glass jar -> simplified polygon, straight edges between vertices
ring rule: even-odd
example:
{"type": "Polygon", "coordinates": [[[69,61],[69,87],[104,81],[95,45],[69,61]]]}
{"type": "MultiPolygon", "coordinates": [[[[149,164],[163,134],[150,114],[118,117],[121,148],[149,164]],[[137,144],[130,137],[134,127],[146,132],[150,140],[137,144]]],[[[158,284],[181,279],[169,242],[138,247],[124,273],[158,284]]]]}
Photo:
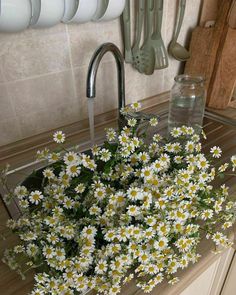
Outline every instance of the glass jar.
{"type": "Polygon", "coordinates": [[[175,127],[179,127],[183,125],[190,126],[194,128],[197,133],[201,132],[205,107],[205,99],[206,95],[205,84],[205,79],[199,76],[183,75],[179,75],[175,77],[175,83],[172,88],[170,102],[169,106],[168,127],[169,132],[175,127]]]}

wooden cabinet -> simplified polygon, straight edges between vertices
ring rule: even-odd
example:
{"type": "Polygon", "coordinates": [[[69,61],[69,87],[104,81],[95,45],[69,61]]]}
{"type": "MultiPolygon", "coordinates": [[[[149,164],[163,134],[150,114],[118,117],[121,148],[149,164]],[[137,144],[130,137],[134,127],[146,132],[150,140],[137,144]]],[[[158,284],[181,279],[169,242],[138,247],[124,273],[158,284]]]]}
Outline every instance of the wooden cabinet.
{"type": "Polygon", "coordinates": [[[228,278],[227,274],[234,255],[234,249],[230,249],[226,251],[213,263],[201,274],[199,275],[197,279],[188,286],[180,295],[236,295],[236,279],[235,281],[236,273],[236,258],[235,261],[234,266],[232,269],[232,278],[228,278]],[[222,289],[223,285],[225,290],[222,294],[222,289]],[[225,282],[229,281],[226,285],[225,282]]]}
{"type": "Polygon", "coordinates": [[[222,291],[220,294],[221,295],[235,295],[236,293],[236,255],[234,255],[232,262],[230,266],[228,274],[223,286],[222,291]]]}

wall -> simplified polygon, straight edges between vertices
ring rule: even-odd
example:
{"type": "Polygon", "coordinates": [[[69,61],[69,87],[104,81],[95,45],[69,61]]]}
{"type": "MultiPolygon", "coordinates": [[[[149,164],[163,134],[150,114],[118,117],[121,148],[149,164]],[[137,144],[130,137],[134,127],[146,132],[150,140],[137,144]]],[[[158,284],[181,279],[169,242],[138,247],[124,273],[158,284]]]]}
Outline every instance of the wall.
{"type": "MultiPolygon", "coordinates": [[[[0,34],[0,146],[20,140],[42,132],[81,120],[87,117],[86,92],[86,77],[89,61],[94,51],[101,43],[110,41],[122,47],[119,19],[108,23],[89,23],[81,25],[65,25],[61,24],[50,29],[40,30],[29,29],[21,33],[15,34],[0,34]]],[[[126,65],[126,91],[128,103],[169,90],[173,82],[173,78],[179,71],[179,62],[170,58],[170,65],[168,69],[156,71],[154,75],[150,76],[141,75],[129,65],[126,65]]],[[[117,102],[116,70],[113,59],[109,53],[104,59],[101,65],[98,76],[96,106],[96,114],[116,108],[117,102]]],[[[187,32],[197,24],[199,9],[201,0],[187,0],[186,16],[180,38],[181,44],[186,41],[187,32]]],[[[163,37],[167,45],[171,39],[175,16],[176,0],[165,0],[165,7],[163,21],[163,37]]]]}

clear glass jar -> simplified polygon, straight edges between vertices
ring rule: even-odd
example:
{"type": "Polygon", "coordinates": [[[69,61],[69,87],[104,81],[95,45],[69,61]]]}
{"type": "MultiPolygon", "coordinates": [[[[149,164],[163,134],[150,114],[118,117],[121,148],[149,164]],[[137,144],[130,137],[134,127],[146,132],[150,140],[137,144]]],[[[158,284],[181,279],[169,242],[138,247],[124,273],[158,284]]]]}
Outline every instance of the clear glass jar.
{"type": "Polygon", "coordinates": [[[205,78],[198,76],[184,75],[180,75],[175,77],[175,83],[172,88],[170,102],[169,106],[168,127],[169,132],[175,127],[179,127],[183,125],[190,126],[194,128],[198,134],[201,130],[202,125],[205,107],[205,99],[206,95],[205,84],[205,78]]]}

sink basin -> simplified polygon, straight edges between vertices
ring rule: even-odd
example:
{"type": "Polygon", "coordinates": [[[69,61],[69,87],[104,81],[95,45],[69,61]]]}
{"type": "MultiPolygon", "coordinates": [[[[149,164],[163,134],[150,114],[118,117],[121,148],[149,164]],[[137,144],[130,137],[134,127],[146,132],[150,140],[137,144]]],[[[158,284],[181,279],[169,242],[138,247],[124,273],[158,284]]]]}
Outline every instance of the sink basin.
{"type": "MultiPolygon", "coordinates": [[[[204,151],[209,153],[209,148],[213,146],[220,146],[223,151],[223,155],[221,159],[217,161],[217,166],[227,161],[232,155],[236,154],[236,127],[231,122],[224,118],[219,117],[216,115],[206,112],[204,119],[204,124],[203,124],[205,132],[207,135],[207,140],[203,142],[204,151]]],[[[42,171],[45,166],[45,162],[35,161],[37,162],[32,162],[22,167],[9,171],[8,176],[9,182],[12,187],[16,187],[16,184],[22,183],[29,187],[37,184],[40,188],[40,183],[39,179],[42,178],[42,171]],[[32,174],[33,170],[36,173],[32,174]]],[[[151,136],[153,132],[158,132],[162,135],[165,135],[167,131],[167,121],[168,111],[164,110],[158,117],[160,118],[158,126],[152,130],[152,132],[148,135],[151,136]]],[[[19,207],[16,201],[7,207],[11,217],[16,218],[20,215],[20,211],[19,207]]],[[[223,178],[223,182],[230,186],[233,182],[232,177],[223,178]]],[[[85,146],[81,145],[80,152],[90,152],[83,147],[88,148],[86,143],[85,146]]],[[[104,139],[105,138],[101,139],[101,144],[104,139]]],[[[73,145],[70,149],[73,150],[73,145]]]]}

